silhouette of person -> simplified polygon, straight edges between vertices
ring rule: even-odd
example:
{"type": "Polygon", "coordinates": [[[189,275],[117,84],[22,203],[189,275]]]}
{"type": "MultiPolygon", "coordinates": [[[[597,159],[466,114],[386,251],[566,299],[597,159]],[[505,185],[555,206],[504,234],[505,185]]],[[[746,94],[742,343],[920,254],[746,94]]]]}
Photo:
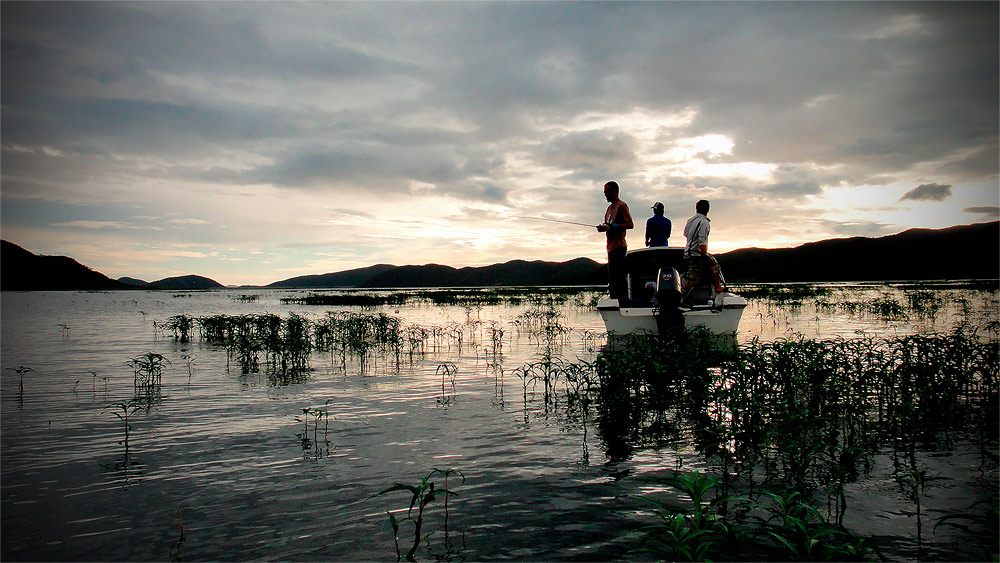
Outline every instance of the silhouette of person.
{"type": "Polygon", "coordinates": [[[708,200],[699,200],[696,205],[696,214],[689,219],[685,225],[684,232],[687,242],[684,254],[686,265],[686,271],[684,275],[683,293],[686,293],[700,281],[705,270],[711,271],[716,291],[721,292],[726,290],[721,281],[720,267],[716,259],[708,252],[707,247],[710,228],[710,220],[707,216],[710,206],[708,200]]]}
{"type": "Polygon", "coordinates": [[[605,199],[610,203],[605,214],[604,222],[596,227],[598,231],[606,233],[607,240],[609,292],[610,298],[619,300],[619,305],[627,305],[626,301],[628,297],[627,282],[625,267],[625,257],[627,253],[626,230],[634,228],[633,221],[626,203],[619,198],[620,187],[615,181],[609,181],[604,186],[605,199]]]}
{"type": "Polygon", "coordinates": [[[664,216],[664,205],[660,202],[656,202],[652,207],[654,215],[647,220],[645,234],[645,243],[647,247],[663,247],[668,246],[668,240],[671,233],[672,224],[670,220],[664,216]]]}

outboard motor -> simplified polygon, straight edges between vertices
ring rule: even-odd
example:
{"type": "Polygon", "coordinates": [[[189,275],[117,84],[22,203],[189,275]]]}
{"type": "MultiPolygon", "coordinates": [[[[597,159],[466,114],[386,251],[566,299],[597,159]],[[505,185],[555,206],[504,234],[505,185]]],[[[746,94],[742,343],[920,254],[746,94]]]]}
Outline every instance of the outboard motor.
{"type": "Polygon", "coordinates": [[[672,334],[678,334],[684,330],[684,319],[679,307],[681,301],[680,278],[675,268],[661,269],[658,273],[658,283],[656,297],[658,308],[654,312],[658,331],[661,336],[672,334]]]}

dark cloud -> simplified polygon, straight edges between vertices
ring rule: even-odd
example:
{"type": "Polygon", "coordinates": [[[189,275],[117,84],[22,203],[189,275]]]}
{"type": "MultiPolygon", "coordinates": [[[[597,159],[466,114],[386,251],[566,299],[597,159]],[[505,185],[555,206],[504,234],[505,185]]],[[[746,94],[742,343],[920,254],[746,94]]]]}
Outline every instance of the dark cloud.
{"type": "Polygon", "coordinates": [[[568,170],[604,170],[617,171],[632,167],[636,162],[635,152],[636,146],[635,138],[623,131],[613,130],[592,130],[565,134],[549,140],[541,146],[536,158],[540,164],[568,170]]]}
{"type": "Polygon", "coordinates": [[[930,184],[923,184],[909,191],[901,197],[899,201],[909,200],[920,201],[944,201],[952,196],[951,185],[945,185],[932,183],[930,184]]]}
{"type": "Polygon", "coordinates": [[[1000,218],[1000,207],[982,206],[977,207],[969,207],[962,210],[964,212],[983,215],[987,217],[1000,218]]]}

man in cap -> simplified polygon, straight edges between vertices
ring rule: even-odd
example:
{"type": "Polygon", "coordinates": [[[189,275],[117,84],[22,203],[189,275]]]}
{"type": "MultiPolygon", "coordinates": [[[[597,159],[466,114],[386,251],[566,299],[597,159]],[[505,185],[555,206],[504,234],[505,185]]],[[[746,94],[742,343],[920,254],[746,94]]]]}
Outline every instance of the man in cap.
{"type": "Polygon", "coordinates": [[[668,246],[668,240],[671,233],[671,221],[664,216],[664,205],[660,202],[656,202],[652,207],[654,215],[647,220],[645,235],[645,243],[647,247],[663,247],[668,246]]]}

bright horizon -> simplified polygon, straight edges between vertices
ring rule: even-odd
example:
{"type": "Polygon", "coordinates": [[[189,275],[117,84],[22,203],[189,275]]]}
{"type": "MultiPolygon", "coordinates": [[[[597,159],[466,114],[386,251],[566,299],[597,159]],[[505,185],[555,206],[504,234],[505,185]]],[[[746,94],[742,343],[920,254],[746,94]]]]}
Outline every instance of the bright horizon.
{"type": "Polygon", "coordinates": [[[353,3],[133,2],[100,3],[2,2],[0,237],[37,254],[65,255],[109,276],[155,280],[197,273],[227,285],[253,285],[380,264],[478,266],[517,260],[564,261],[584,256],[605,263],[604,236],[586,227],[520,219],[537,216],[596,225],[603,218],[603,183],[616,180],[637,224],[628,245],[639,248],[652,202],[661,201],[674,225],[671,245],[683,244],[682,228],[699,198],[711,200],[712,253],[751,247],[776,248],[848,236],[883,236],[914,228],[941,228],[1000,218],[1000,25],[998,3],[542,2],[353,3]]]}

